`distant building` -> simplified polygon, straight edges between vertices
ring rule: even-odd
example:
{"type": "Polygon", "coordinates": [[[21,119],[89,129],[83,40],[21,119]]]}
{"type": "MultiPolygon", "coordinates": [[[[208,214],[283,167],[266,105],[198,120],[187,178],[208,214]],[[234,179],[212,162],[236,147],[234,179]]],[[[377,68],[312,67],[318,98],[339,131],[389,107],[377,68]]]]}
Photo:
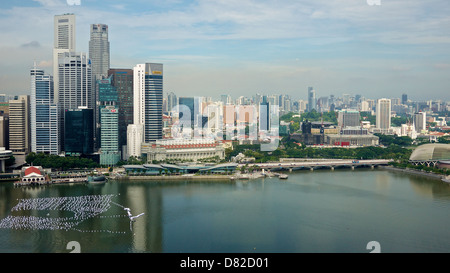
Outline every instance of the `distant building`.
{"type": "Polygon", "coordinates": [[[359,111],[355,110],[343,109],[345,110],[340,110],[338,113],[338,124],[341,128],[359,126],[361,118],[360,113],[359,111]]]}
{"type": "Polygon", "coordinates": [[[416,112],[414,115],[414,121],[415,129],[417,133],[421,133],[423,131],[421,130],[426,130],[426,116],[427,118],[426,112],[416,112]]]}
{"type": "Polygon", "coordinates": [[[388,132],[391,127],[391,101],[392,100],[383,98],[384,99],[378,99],[377,103],[376,114],[376,128],[380,129],[382,133],[388,132]]]}
{"type": "Polygon", "coordinates": [[[314,91],[313,87],[308,87],[308,110],[309,112],[317,108],[316,105],[316,98],[315,89],[314,91]]]}

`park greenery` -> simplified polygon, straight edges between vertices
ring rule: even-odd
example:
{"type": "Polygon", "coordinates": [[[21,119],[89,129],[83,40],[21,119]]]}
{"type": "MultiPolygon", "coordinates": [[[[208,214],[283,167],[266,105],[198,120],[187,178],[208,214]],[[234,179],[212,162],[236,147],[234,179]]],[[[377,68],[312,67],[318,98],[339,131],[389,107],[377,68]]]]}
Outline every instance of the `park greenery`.
{"type": "Polygon", "coordinates": [[[26,157],[26,161],[29,165],[40,166],[45,168],[49,168],[63,170],[75,169],[92,168],[100,167],[100,165],[91,159],[79,157],[70,157],[72,156],[62,157],[57,155],[53,155],[41,153],[37,153],[31,152],[26,157]]]}

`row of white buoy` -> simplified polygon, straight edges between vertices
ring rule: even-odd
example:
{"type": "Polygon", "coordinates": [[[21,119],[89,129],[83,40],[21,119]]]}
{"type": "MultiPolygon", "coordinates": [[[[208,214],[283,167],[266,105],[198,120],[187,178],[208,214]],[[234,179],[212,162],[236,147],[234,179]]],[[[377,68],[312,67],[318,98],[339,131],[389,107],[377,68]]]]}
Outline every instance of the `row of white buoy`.
{"type": "Polygon", "coordinates": [[[45,230],[57,230],[62,229],[67,230],[72,228],[75,223],[69,221],[65,221],[60,218],[37,217],[35,216],[9,216],[0,221],[0,228],[19,229],[45,230]]]}
{"type": "MultiPolygon", "coordinates": [[[[67,197],[54,197],[40,198],[20,199],[18,204],[10,210],[13,212],[16,211],[36,210],[41,211],[69,211],[74,213],[74,217],[50,217],[50,213],[46,213],[48,217],[24,216],[9,216],[0,221],[0,228],[23,229],[53,230],[58,229],[69,230],[88,219],[96,216],[104,218],[128,217],[124,215],[97,216],[106,211],[110,208],[111,203],[123,207],[111,200],[115,195],[85,195],[87,196],[67,197]]],[[[106,232],[119,233],[106,230],[103,231],[106,232]]]]}
{"type": "Polygon", "coordinates": [[[126,232],[120,231],[103,230],[87,230],[75,229],[71,229],[73,230],[84,233],[104,233],[102,232],[106,233],[119,234],[126,234],[126,232]]]}
{"type": "Polygon", "coordinates": [[[70,211],[74,212],[76,214],[82,214],[88,212],[89,214],[93,213],[96,214],[104,212],[110,208],[111,199],[114,195],[89,195],[91,196],[67,197],[56,197],[40,198],[20,199],[18,204],[14,207],[13,207],[11,211],[29,210],[47,210],[70,211]]]}

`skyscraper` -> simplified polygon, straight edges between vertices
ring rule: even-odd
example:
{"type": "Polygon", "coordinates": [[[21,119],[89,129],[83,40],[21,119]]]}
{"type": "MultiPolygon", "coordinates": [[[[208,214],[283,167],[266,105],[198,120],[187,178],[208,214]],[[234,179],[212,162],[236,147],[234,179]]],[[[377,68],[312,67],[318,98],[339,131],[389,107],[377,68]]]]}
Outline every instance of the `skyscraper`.
{"type": "Polygon", "coordinates": [[[53,103],[55,98],[54,93],[53,77],[44,73],[45,72],[35,66],[31,71],[31,86],[30,109],[31,133],[31,151],[37,153],[47,153],[56,155],[60,153],[61,149],[60,142],[61,135],[59,129],[60,111],[58,104],[53,103]]]}
{"type": "MultiPolygon", "coordinates": [[[[59,89],[58,99],[61,111],[61,119],[60,128],[61,132],[64,132],[64,121],[65,117],[64,112],[70,109],[78,109],[78,107],[83,107],[93,109],[94,105],[92,93],[92,83],[91,64],[85,53],[64,52],[58,61],[59,89]]],[[[65,147],[64,141],[64,137],[61,141],[63,147],[65,147]]],[[[95,142],[94,135],[91,141],[95,142]]],[[[62,135],[66,136],[68,134],[65,133],[62,135]]]]}
{"type": "Polygon", "coordinates": [[[162,115],[163,91],[163,64],[153,63],[146,63],[144,64],[139,64],[134,67],[133,77],[134,77],[133,85],[134,85],[133,91],[134,109],[134,124],[139,124],[143,125],[144,139],[145,143],[159,139],[162,139],[163,124],[162,115]]]}
{"type": "Polygon", "coordinates": [[[407,99],[407,94],[402,94],[402,104],[407,104],[408,98],[407,99]]]}
{"type": "Polygon", "coordinates": [[[89,58],[92,64],[92,72],[94,80],[100,80],[103,78],[107,77],[110,64],[110,44],[108,40],[108,26],[104,24],[91,24],[90,29],[89,54],[89,58]]]}
{"type": "MultiPolygon", "coordinates": [[[[133,123],[133,69],[110,69],[108,72],[108,76],[112,76],[112,84],[115,88],[117,92],[118,98],[117,104],[120,110],[119,113],[119,147],[127,146],[127,126],[133,123]]],[[[122,155],[126,155],[125,150],[122,155]]],[[[125,157],[124,160],[129,159],[125,157]]]]}
{"type": "Polygon", "coordinates": [[[380,128],[382,133],[385,133],[390,129],[391,125],[391,100],[389,99],[381,98],[383,99],[378,99],[377,103],[376,114],[376,128],[380,128]]]}
{"type": "Polygon", "coordinates": [[[100,164],[105,165],[115,165],[120,159],[119,140],[118,142],[119,134],[119,129],[118,125],[119,117],[119,112],[117,106],[111,105],[104,107],[100,109],[100,119],[101,127],[100,133],[101,145],[100,164]]]}
{"type": "Polygon", "coordinates": [[[92,84],[91,63],[89,59],[87,58],[86,53],[82,53],[64,52],[58,62],[59,88],[59,93],[58,95],[60,104],[62,109],[76,109],[81,106],[92,108],[94,106],[92,98],[92,84]]]}
{"type": "Polygon", "coordinates": [[[93,138],[94,132],[93,113],[93,109],[88,109],[85,107],[80,107],[76,109],[65,109],[65,143],[64,150],[67,155],[73,155],[78,156],[82,154],[92,154],[94,150],[94,145],[93,138]]]}
{"type": "Polygon", "coordinates": [[[10,150],[12,150],[14,154],[19,154],[23,155],[27,154],[30,150],[30,141],[31,137],[30,130],[30,99],[28,95],[21,95],[15,100],[9,100],[9,146],[10,150]]]}
{"type": "Polygon", "coordinates": [[[308,87],[308,111],[313,111],[311,110],[316,109],[316,100],[315,89],[314,91],[313,87],[308,87]]]}
{"type": "Polygon", "coordinates": [[[66,52],[76,52],[76,20],[74,14],[63,14],[54,16],[54,36],[53,59],[53,75],[54,85],[55,101],[57,104],[59,97],[58,95],[59,91],[59,76],[58,69],[59,71],[58,61],[62,54],[66,52]]]}
{"type": "Polygon", "coordinates": [[[426,129],[426,112],[418,112],[414,114],[414,123],[415,129],[417,133],[421,133],[421,131],[426,129]]]}
{"type": "Polygon", "coordinates": [[[92,92],[94,104],[97,107],[94,107],[94,117],[97,125],[95,134],[98,143],[98,137],[100,133],[98,128],[100,127],[99,102],[99,98],[98,81],[103,79],[108,76],[108,72],[110,65],[110,45],[108,39],[108,26],[104,24],[90,24],[89,57],[91,62],[92,76],[92,92]]]}
{"type": "Polygon", "coordinates": [[[167,104],[168,112],[171,113],[175,106],[176,107],[178,104],[178,100],[176,95],[172,92],[170,92],[167,97],[167,104]]]}

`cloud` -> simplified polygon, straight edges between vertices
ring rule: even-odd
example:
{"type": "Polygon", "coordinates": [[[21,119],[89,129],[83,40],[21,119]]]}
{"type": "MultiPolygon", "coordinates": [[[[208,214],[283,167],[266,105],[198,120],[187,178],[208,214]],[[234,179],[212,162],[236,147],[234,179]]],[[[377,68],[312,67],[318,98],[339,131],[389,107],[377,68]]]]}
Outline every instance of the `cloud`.
{"type": "Polygon", "coordinates": [[[26,48],[39,48],[41,46],[39,42],[37,41],[32,41],[28,43],[26,43],[21,45],[21,47],[26,48]]]}

